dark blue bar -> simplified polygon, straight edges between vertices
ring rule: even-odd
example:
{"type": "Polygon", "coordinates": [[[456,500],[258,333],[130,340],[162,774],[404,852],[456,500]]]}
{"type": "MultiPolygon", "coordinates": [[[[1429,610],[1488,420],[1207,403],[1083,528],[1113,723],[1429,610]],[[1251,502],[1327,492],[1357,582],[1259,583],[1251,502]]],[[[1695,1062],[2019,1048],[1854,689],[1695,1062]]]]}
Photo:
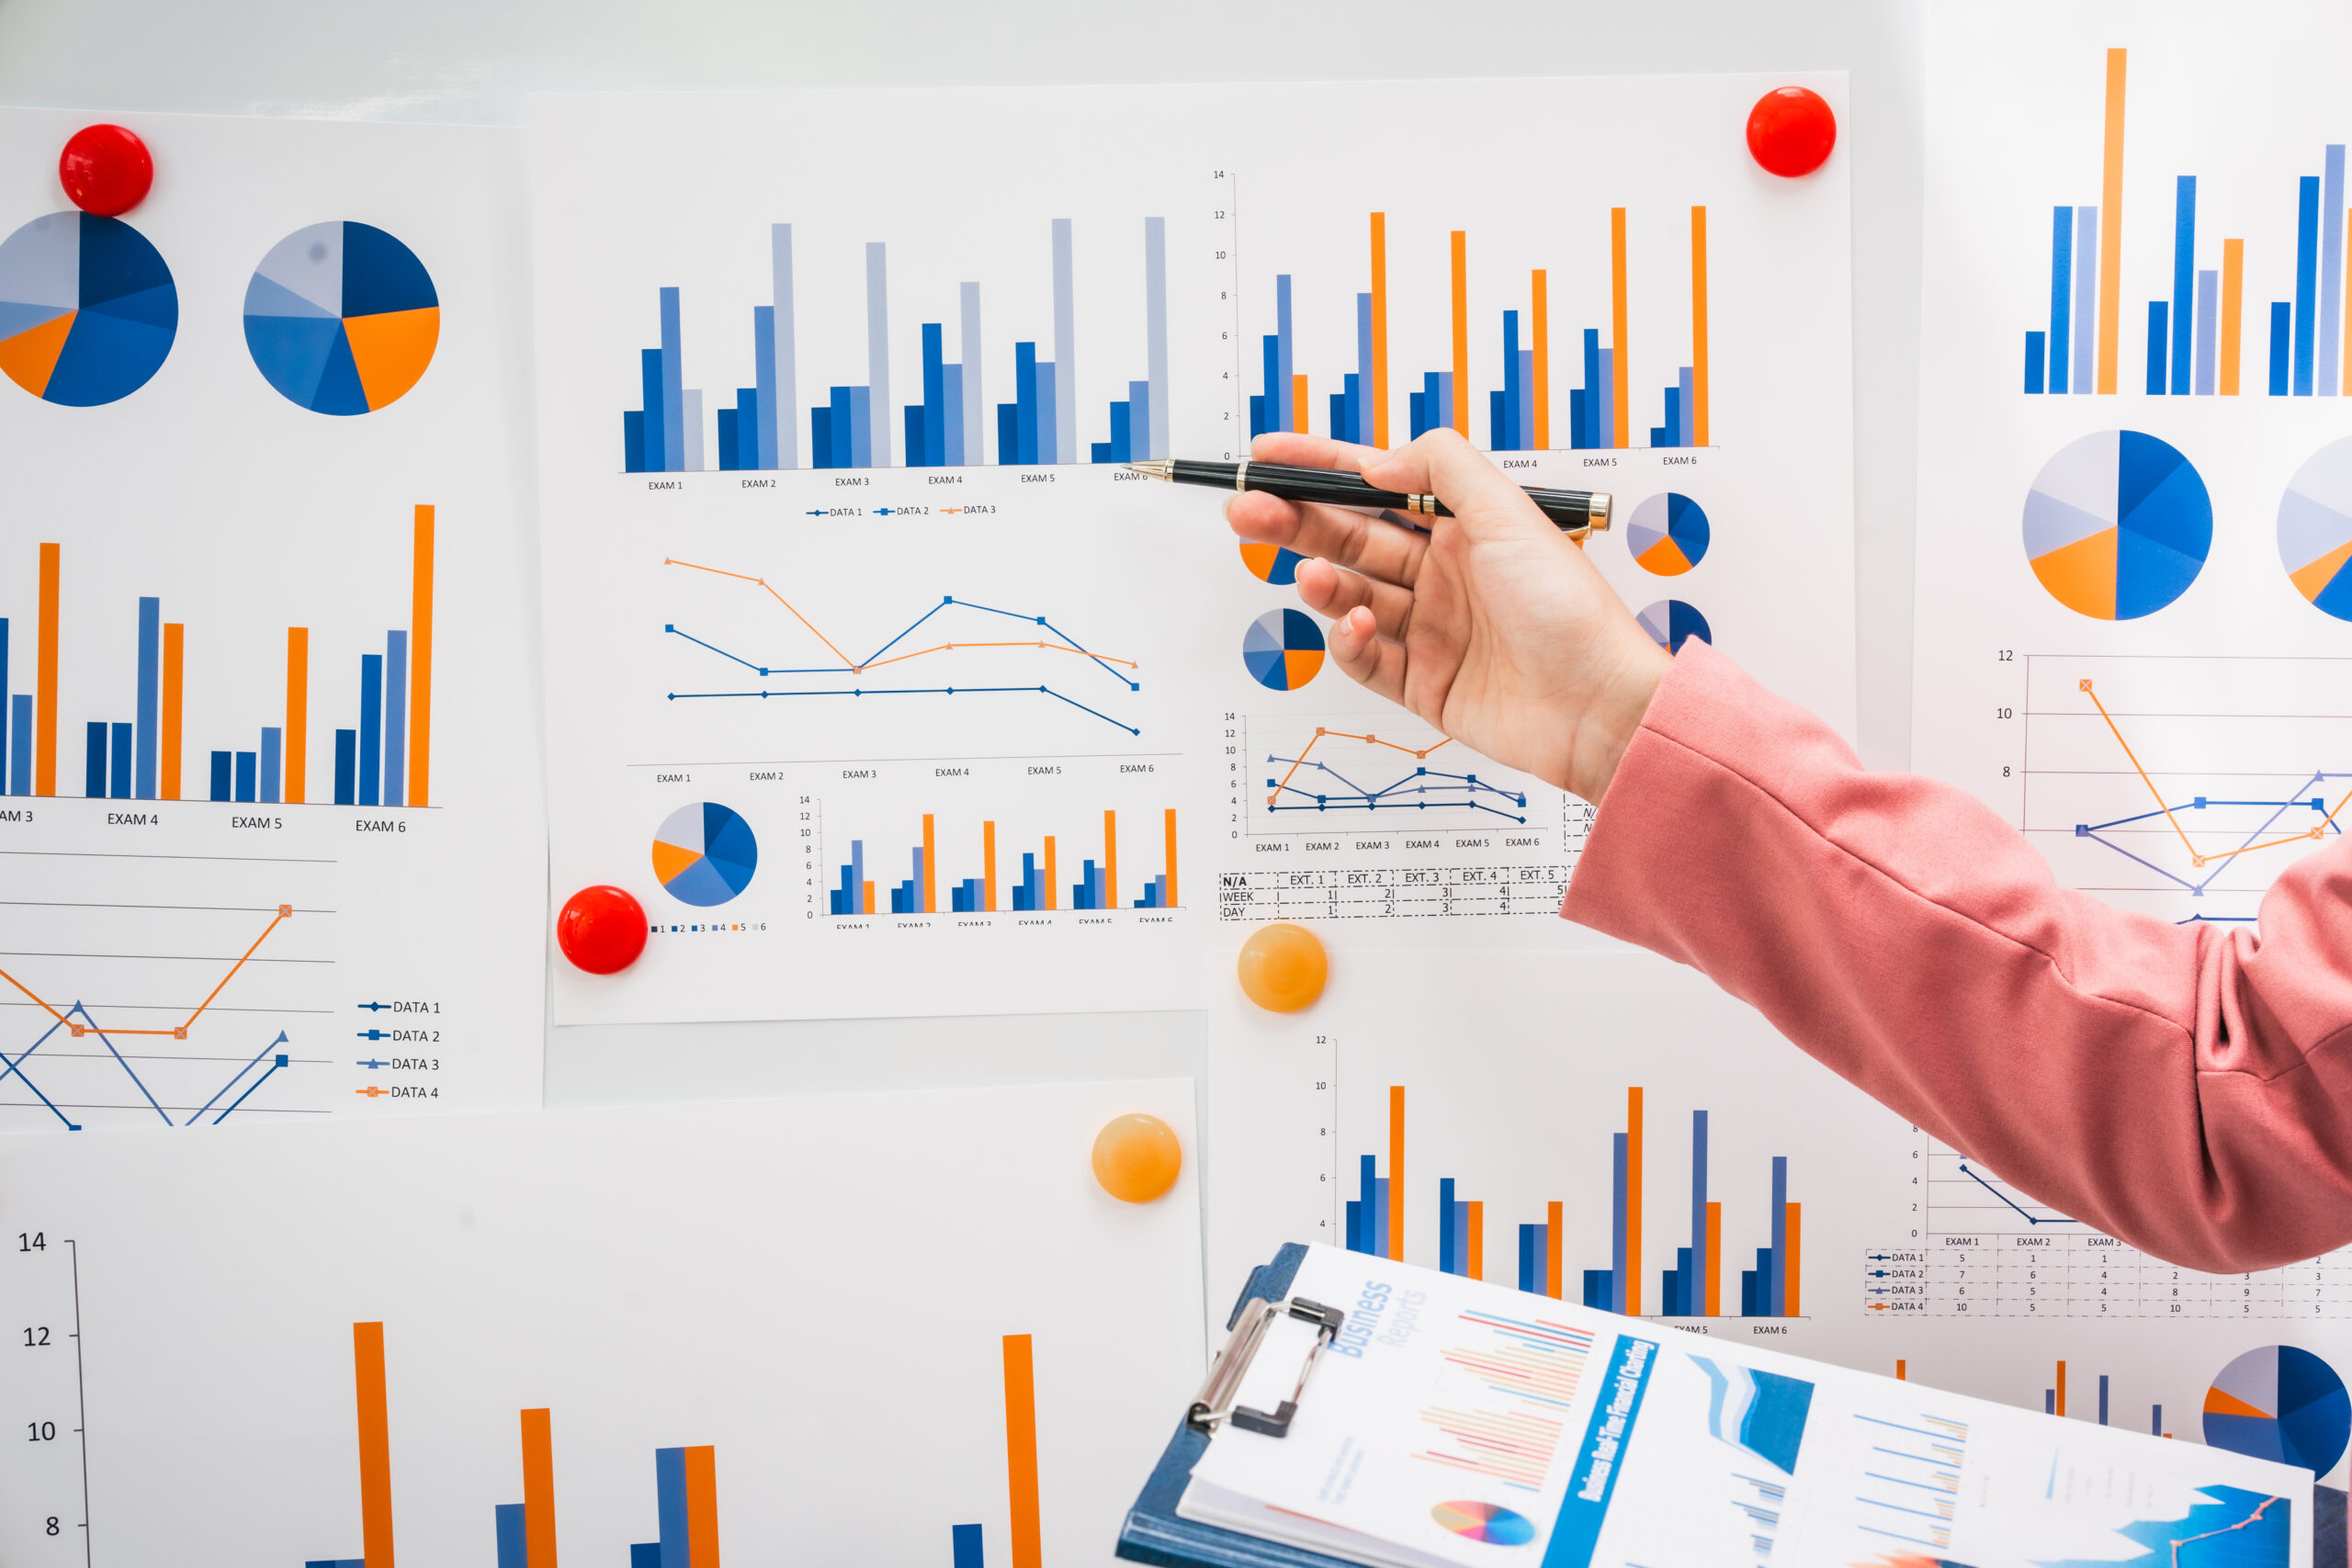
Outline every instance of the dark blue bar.
{"type": "Polygon", "coordinates": [[[360,705],[357,805],[370,807],[379,805],[381,770],[382,705],[382,655],[362,655],[360,705]]]}
{"type": "Polygon", "coordinates": [[[2045,1388],[2045,1415],[2055,1415],[2054,1401],[2055,1395],[2054,1389],[2045,1388]]]}
{"type": "MultiPolygon", "coordinates": [[[[2044,389],[2045,337],[2041,331],[2028,331],[2025,335],[2025,361],[2024,391],[2030,394],[2041,394],[2044,389]]],[[[2064,357],[2062,353],[2060,359],[2062,365],[2064,357]]]]}
{"type": "Polygon", "coordinates": [[[1016,403],[998,404],[998,452],[1000,464],[1012,464],[1018,460],[1019,422],[1019,411],[1016,403]]]}
{"type": "Polygon", "coordinates": [[[1510,438],[1509,402],[1507,392],[1496,390],[1489,393],[1490,434],[1490,450],[1502,451],[1510,449],[1508,444],[1510,438]]]}
{"type": "Polygon", "coordinates": [[[720,408],[716,413],[718,457],[718,468],[723,471],[736,469],[741,467],[740,455],[738,412],[735,409],[720,408]]]}
{"type": "Polygon", "coordinates": [[[1350,372],[1343,376],[1346,440],[1363,445],[1367,440],[1363,417],[1363,387],[1361,373],[1350,372]]]}
{"type": "MultiPolygon", "coordinates": [[[[2074,209],[2070,206],[2053,207],[2051,313],[2047,342],[2052,350],[2047,376],[2047,391],[2052,394],[2064,394],[2068,389],[2068,346],[2071,341],[2071,297],[2074,209]]],[[[2040,378],[2029,375],[2028,392],[2042,392],[2043,389],[2040,378]]]]}
{"type": "Polygon", "coordinates": [[[629,1547],[630,1556],[630,1568],[662,1568],[662,1551],[660,1543],[634,1543],[629,1547]]]}
{"type": "Polygon", "coordinates": [[[116,723],[111,726],[111,753],[108,758],[108,794],[115,799],[133,799],[134,726],[127,723],[116,723]]]}
{"type": "Polygon", "coordinates": [[[1577,447],[1596,448],[1603,445],[1599,436],[1600,389],[1601,386],[1598,329],[1589,328],[1583,331],[1583,350],[1585,386],[1581,395],[1581,412],[1573,444],[1577,447]]]}
{"type": "Polygon", "coordinates": [[[2297,280],[2294,322],[2294,396],[2312,396],[2313,389],[2314,350],[2316,335],[2317,234],[2320,184],[2319,176],[2301,176],[2299,183],[2297,280]]]}
{"type": "Polygon", "coordinates": [[[641,437],[640,461],[644,471],[665,471],[664,434],[666,427],[662,412],[662,360],[661,349],[641,350],[642,394],[644,408],[640,423],[641,437]]]}
{"type": "Polygon", "coordinates": [[[159,718],[160,600],[154,596],[141,596],[138,603],[138,647],[136,761],[132,793],[137,799],[156,799],[158,795],[159,718]]]}
{"type": "Polygon", "coordinates": [[[832,468],[845,468],[854,467],[855,430],[853,389],[844,385],[831,388],[830,416],[828,425],[832,468]]]}
{"type": "Polygon", "coordinates": [[[633,473],[645,471],[645,423],[642,412],[629,411],[624,412],[624,433],[625,471],[633,473]]]}
{"type": "Polygon", "coordinates": [[[943,332],[941,323],[924,323],[922,328],[922,346],[923,382],[922,444],[909,446],[909,466],[945,466],[945,434],[949,412],[946,400],[943,332]]]}
{"type": "Polygon", "coordinates": [[[1124,463],[1133,458],[1133,426],[1132,405],[1125,401],[1115,401],[1110,405],[1111,457],[1113,461],[1124,463]]]}
{"type": "Polygon", "coordinates": [[[1271,430],[1278,428],[1280,412],[1284,401],[1281,386],[1281,340],[1278,334],[1267,334],[1262,340],[1262,374],[1265,387],[1264,400],[1266,429],[1271,430]]]}
{"type": "MultiPolygon", "coordinates": [[[[9,715],[0,711],[0,794],[8,793],[12,787],[6,760],[10,754],[9,715]]],[[[9,620],[0,616],[0,709],[7,708],[9,620]]]]}
{"type": "Polygon", "coordinates": [[[529,1568],[525,1506],[520,1504],[494,1505],[497,1568],[529,1568]]]}
{"type": "Polygon", "coordinates": [[[334,803],[340,806],[356,805],[356,731],[341,728],[335,731],[335,771],[334,803]]]}
{"type": "Polygon", "coordinates": [[[1765,1315],[1758,1309],[1758,1273],[1753,1270],[1743,1270],[1741,1274],[1740,1306],[1741,1315],[1750,1317],[1765,1315]]]}
{"type": "Polygon", "coordinates": [[[1345,1206],[1345,1247],[1349,1251],[1363,1252],[1368,1250],[1361,1242],[1362,1205],[1358,1200],[1347,1200],[1345,1206]]]}
{"type": "Polygon", "coordinates": [[[829,405],[811,408],[811,468],[828,468],[833,466],[831,461],[831,411],[829,405]]]}
{"type": "Polygon", "coordinates": [[[2289,345],[2292,311],[2289,302],[2280,301],[2272,303],[2271,312],[2268,395],[2282,396],[2289,393],[2289,345]]]}
{"type": "Polygon", "coordinates": [[[982,1527],[976,1523],[951,1526],[953,1555],[952,1568],[985,1568],[983,1554],[982,1527]]]}
{"type": "Polygon", "coordinates": [[[1440,1192],[1438,1216],[1439,1234],[1438,1249],[1438,1263],[1442,1272],[1455,1272],[1453,1262],[1455,1238],[1454,1179],[1445,1177],[1439,1181],[1440,1192]]]}
{"type": "Polygon", "coordinates": [[[661,1540],[661,1568],[691,1568],[684,1447],[655,1450],[658,1517],[661,1540]]]}
{"type": "Polygon", "coordinates": [[[2165,352],[2168,339],[2166,330],[2167,302],[2161,300],[2151,300],[2148,310],[2145,389],[2148,395],[2160,396],[2165,394],[2165,352]]]}
{"type": "Polygon", "coordinates": [[[105,721],[88,721],[85,731],[85,796],[94,799],[106,798],[107,791],[107,752],[109,729],[105,721]]]}
{"type": "Polygon", "coordinates": [[[1416,438],[1428,428],[1423,392],[1408,392],[1408,404],[1409,437],[1416,438]]]}
{"type": "Polygon", "coordinates": [[[1587,446],[1582,437],[1588,404],[1588,394],[1585,389],[1572,389],[1570,394],[1570,431],[1572,446],[1580,448],[1587,446]]]}
{"type": "Polygon", "coordinates": [[[921,405],[910,404],[904,407],[902,423],[903,450],[910,457],[909,467],[922,466],[921,456],[924,449],[925,422],[926,410],[921,405]]]}
{"type": "Polygon", "coordinates": [[[1024,465],[1035,465],[1038,459],[1038,418],[1037,360],[1035,344],[1032,343],[1015,343],[1016,438],[1016,462],[1024,465]]]}
{"type": "Polygon", "coordinates": [[[1493,444],[1495,450],[1516,450],[1519,423],[1520,401],[1524,393],[1519,383],[1519,313],[1513,310],[1502,312],[1504,386],[1498,438],[1493,444]]]}
{"type": "Polygon", "coordinates": [[[1665,425],[1661,434],[1665,438],[1657,444],[1670,447],[1679,446],[1681,426],[1680,391],[1679,386],[1667,388],[1664,392],[1665,425]]]}
{"type": "Polygon", "coordinates": [[[2176,228],[2171,311],[2171,353],[2170,394],[2177,396],[2190,395],[2192,388],[2195,275],[2194,250],[2196,202],[2196,176],[2181,175],[2177,178],[2176,228]]]}
{"type": "Polygon", "coordinates": [[[1361,1220],[1358,1227],[1361,1251],[1370,1254],[1378,1253],[1377,1235],[1382,1216],[1378,1201],[1379,1183],[1376,1175],[1375,1156],[1364,1155],[1360,1157],[1360,1190],[1361,1220]]]}
{"type": "Polygon", "coordinates": [[[256,801],[257,772],[257,758],[255,752],[240,750],[234,753],[234,800],[238,803],[251,804],[256,801]]]}
{"type": "Polygon", "coordinates": [[[214,750],[209,756],[209,796],[212,801],[226,803],[232,800],[232,759],[231,751],[214,750]]]}
{"type": "Polygon", "coordinates": [[[2109,1425],[2109,1379],[2108,1374],[2100,1374],[2098,1380],[2098,1419],[2099,1426],[2109,1425]]]}

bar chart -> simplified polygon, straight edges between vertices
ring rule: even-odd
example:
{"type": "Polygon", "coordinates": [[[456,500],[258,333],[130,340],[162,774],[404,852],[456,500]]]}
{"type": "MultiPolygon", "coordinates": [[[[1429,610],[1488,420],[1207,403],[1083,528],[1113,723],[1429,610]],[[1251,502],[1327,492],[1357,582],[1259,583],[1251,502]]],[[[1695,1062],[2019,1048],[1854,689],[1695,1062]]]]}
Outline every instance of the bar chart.
{"type": "Polygon", "coordinates": [[[1171,807],[1162,811],[1158,850],[1161,869],[1144,874],[1131,899],[1124,897],[1119,870],[1117,811],[1103,810],[1099,834],[1083,840],[1046,833],[1034,850],[1006,844],[1001,884],[997,822],[984,819],[978,826],[977,857],[944,843],[934,814],[922,816],[919,840],[902,852],[909,874],[894,883],[883,874],[884,895],[877,903],[876,877],[869,875],[866,840],[853,838],[837,868],[838,884],[827,893],[827,914],[836,917],[1050,911],[1057,910],[1164,909],[1177,908],[1177,811],[1171,807]],[[978,864],[978,874],[954,875],[958,859],[978,864]],[[1074,872],[1077,880],[1062,883],[1057,866],[1074,872]],[[942,911],[937,895],[944,885],[950,901],[942,911]],[[1096,853],[1080,859],[1082,851],[1100,845],[1096,853]],[[1010,859],[1014,852],[1021,856],[1017,873],[1010,859]],[[1063,842],[1072,846],[1065,856],[1058,849],[1063,842]]]}
{"type": "Polygon", "coordinates": [[[1170,396],[1166,219],[1142,218],[1142,275],[1134,289],[1145,350],[1139,370],[1097,416],[1081,415],[1078,370],[1077,243],[1073,219],[1054,217],[1047,226],[1051,335],[1033,325],[1009,344],[984,333],[982,282],[957,281],[951,313],[943,298],[907,288],[918,325],[920,400],[892,409],[892,291],[888,242],[862,244],[865,378],[824,386],[823,400],[799,404],[801,344],[797,311],[827,321],[849,314],[848,303],[821,294],[798,299],[794,259],[795,224],[775,222],[770,229],[772,299],[751,308],[752,386],[737,388],[732,406],[712,405],[707,421],[704,389],[685,386],[684,298],[680,287],[660,286],[655,296],[657,343],[639,351],[639,407],[623,412],[623,469],[629,473],[1023,466],[1120,462],[1170,455],[1170,396]],[[1010,389],[1012,397],[990,407],[983,392],[988,386],[1010,389]]]}
{"type": "MultiPolygon", "coordinates": [[[[86,718],[81,794],[90,799],[285,805],[311,803],[310,626],[287,627],[282,702],[266,707],[280,722],[261,724],[250,744],[211,750],[187,735],[185,721],[190,653],[187,622],[164,619],[161,595],[139,594],[133,617],[136,679],[127,707],[132,718],[86,718]],[[205,757],[200,785],[188,777],[190,752],[205,757]]],[[[407,556],[411,569],[411,625],[383,633],[382,651],[358,654],[351,726],[333,728],[333,804],[344,806],[424,807],[431,804],[435,510],[421,504],[414,511],[407,556]]],[[[67,614],[63,547],[45,542],[38,547],[38,609],[28,641],[34,653],[31,692],[10,691],[11,617],[0,617],[0,692],[8,693],[9,721],[0,741],[0,773],[10,795],[57,795],[62,627],[67,614]]],[[[79,626],[97,621],[78,591],[70,610],[79,626]]]]}

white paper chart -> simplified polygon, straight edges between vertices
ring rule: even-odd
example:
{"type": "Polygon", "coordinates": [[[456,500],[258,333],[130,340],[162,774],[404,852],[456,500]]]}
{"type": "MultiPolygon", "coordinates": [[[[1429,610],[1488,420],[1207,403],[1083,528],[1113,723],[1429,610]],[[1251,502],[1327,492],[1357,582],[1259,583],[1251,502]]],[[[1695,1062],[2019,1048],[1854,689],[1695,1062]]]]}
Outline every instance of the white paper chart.
{"type": "Polygon", "coordinates": [[[1119,1203],[1092,1182],[1087,1150],[1103,1122],[1134,1111],[1160,1116],[1192,1151],[1192,1084],[1179,1080],[790,1100],[324,1128],[273,1127],[219,1141],[130,1131],[0,1155],[8,1246],[0,1262],[12,1357],[0,1404],[27,1438],[0,1461],[0,1557],[23,1568],[93,1564],[503,1561],[510,1530],[536,1559],[684,1561],[1109,1563],[1119,1519],[1201,1373],[1197,1206],[1190,1172],[1153,1204],[1119,1203]]]}
{"type": "Polygon", "coordinates": [[[2342,1373],[2352,1362],[2352,1255],[2228,1277],[2174,1269],[2037,1203],[1837,1079],[1697,973],[1646,954],[1490,951],[1438,955],[1351,942],[1335,947],[1329,989],[1305,1012],[1271,1015],[1242,999],[1221,960],[1214,986],[1204,1097],[1210,1301],[1285,1240],[1320,1241],[1652,1320],[1695,1336],[1766,1346],[2017,1406],[2197,1440],[2245,1420],[2298,1444],[2324,1480],[2338,1474],[2352,1425],[2342,1373]]]}
{"type": "Polygon", "coordinates": [[[2337,810],[2352,785],[2352,425],[2346,419],[2345,148],[2352,131],[2324,62],[2352,35],[2341,12],[2303,5],[2267,14],[2262,28],[2216,27],[2193,6],[1938,6],[1929,121],[1915,743],[1917,766],[1972,789],[2029,834],[2064,884],[2168,919],[2248,923],[2278,871],[2343,828],[2337,810]]]}
{"type": "Polygon", "coordinates": [[[7,110],[0,213],[0,440],[42,460],[12,463],[0,571],[0,1127],[10,1131],[525,1108],[539,1099],[544,906],[543,806],[523,603],[529,540],[523,138],[508,131],[175,118],[134,121],[169,162],[151,197],[120,221],[63,208],[52,160],[82,117],[7,110]]]}

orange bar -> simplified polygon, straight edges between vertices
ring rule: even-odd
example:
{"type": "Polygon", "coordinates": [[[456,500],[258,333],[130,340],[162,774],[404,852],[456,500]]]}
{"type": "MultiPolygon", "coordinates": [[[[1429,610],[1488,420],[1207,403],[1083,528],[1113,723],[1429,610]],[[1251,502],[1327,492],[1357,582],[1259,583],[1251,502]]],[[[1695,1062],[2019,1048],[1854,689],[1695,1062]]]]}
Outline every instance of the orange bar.
{"type": "Polygon", "coordinates": [[[1467,1206],[1466,1261],[1468,1277],[1476,1280],[1483,1280],[1483,1201],[1471,1201],[1467,1206]]]}
{"type": "Polygon", "coordinates": [[[1546,1277],[1545,1294],[1554,1299],[1564,1299],[1563,1253],[1564,1205],[1560,1201],[1548,1204],[1546,1241],[1546,1277]]]}
{"type": "Polygon", "coordinates": [[[991,821],[983,821],[984,885],[984,910],[993,913],[997,908],[996,858],[995,850],[995,824],[991,821]]]}
{"type": "Polygon", "coordinates": [[[34,795],[52,797],[56,793],[57,694],[60,613],[61,546],[54,543],[42,543],[39,554],[39,613],[35,699],[35,739],[34,795]]]}
{"type": "Polygon", "coordinates": [[[1801,1241],[1802,1203],[1792,1201],[1785,1204],[1786,1219],[1787,1257],[1785,1266],[1785,1317],[1795,1318],[1803,1315],[1800,1294],[1802,1246],[1801,1241]]]}
{"type": "MultiPolygon", "coordinates": [[[[2066,1414],[2066,1362],[2061,1359],[2055,1364],[2054,1398],[2054,1414],[2063,1418],[2066,1414]]],[[[2114,51],[2111,54],[2120,54],[2120,51],[2114,51]]]]}
{"type": "Polygon", "coordinates": [[[687,1568],[719,1568],[718,1508],[716,1499],[715,1450],[713,1446],[686,1447],[683,1452],[686,1502],[687,1568]]]}
{"type": "Polygon", "coordinates": [[[1032,1337],[1023,1334],[1003,1336],[1002,1342],[1012,1568],[1042,1568],[1039,1480],[1032,1337]]]}
{"type": "Polygon", "coordinates": [[[2223,243],[2219,389],[2221,396],[2239,396],[2244,245],[2243,239],[2227,239],[2223,243]]]}
{"type": "Polygon", "coordinates": [[[922,818],[922,833],[923,872],[922,892],[923,913],[935,913],[936,861],[933,816],[926,813],[922,818]]]}
{"type": "Polygon", "coordinates": [[[1400,1262],[1404,1259],[1405,1162],[1405,1090],[1403,1086],[1391,1086],[1389,1092],[1388,1258],[1400,1262]]]}
{"type": "Polygon", "coordinates": [[[303,804],[306,800],[308,629],[290,626],[288,631],[286,704],[282,800],[288,804],[303,804]]]}
{"type": "Polygon", "coordinates": [[[1466,438],[1470,429],[1469,408],[1471,400],[1468,364],[1469,352],[1466,294],[1466,231],[1452,231],[1452,294],[1453,348],[1454,430],[1466,438]]]}
{"type": "Polygon", "coordinates": [[[1047,835],[1043,841],[1043,861],[1045,894],[1045,908],[1050,911],[1058,908],[1058,895],[1056,864],[1056,839],[1047,835]]]}
{"type": "Polygon", "coordinates": [[[184,658],[184,623],[164,623],[164,629],[160,731],[161,762],[160,799],[170,800],[181,799],[182,770],[182,702],[184,658]]]}
{"type": "Polygon", "coordinates": [[[1308,377],[1303,374],[1294,374],[1293,382],[1294,433],[1309,434],[1308,407],[1308,377]]]}
{"type": "Polygon", "coordinates": [[[1713,1317],[1721,1315],[1721,1205],[1719,1201],[1709,1201],[1706,1206],[1706,1231],[1705,1283],[1703,1296],[1704,1316],[1713,1317]]]}
{"type": "Polygon", "coordinates": [[[1621,1308],[1626,1316],[1640,1317],[1642,1295],[1643,1179],[1643,1089],[1636,1087],[1628,1090],[1627,1140],[1626,1298],[1621,1308]]]}
{"type": "Polygon", "coordinates": [[[1626,245],[1626,209],[1611,209],[1612,344],[1612,378],[1611,391],[1614,425],[1609,444],[1616,447],[1629,447],[1631,421],[1628,406],[1628,299],[1626,245]]]}
{"type": "Polygon", "coordinates": [[[1177,840],[1177,816],[1174,808],[1167,808],[1164,813],[1166,886],[1166,906],[1172,908],[1178,907],[1177,840]]]}
{"type": "Polygon", "coordinates": [[[355,1364],[364,1568],[394,1568],[394,1553],[383,1325],[379,1323],[354,1323],[355,1364]]]}
{"type": "Polygon", "coordinates": [[[875,882],[868,880],[863,884],[863,897],[862,912],[870,915],[875,912],[875,882]]]}
{"type": "Polygon", "coordinates": [[[1103,817],[1104,852],[1104,880],[1103,908],[1118,908],[1118,885],[1114,811],[1105,809],[1103,817]]]}
{"type": "Polygon", "coordinates": [[[1691,208],[1691,249],[1693,377],[1692,397],[1693,437],[1696,446],[1703,447],[1710,443],[1706,209],[1703,205],[1691,208]]]}
{"type": "Polygon", "coordinates": [[[2120,258],[2121,253],[2126,51],[2119,47],[2108,50],[2100,230],[2098,326],[2097,392],[2109,396],[2117,391],[2120,258]]]}
{"type": "Polygon", "coordinates": [[[1907,1381],[1907,1360],[1899,1358],[1895,1363],[1895,1376],[1898,1381],[1907,1381]]]}
{"type": "Polygon", "coordinates": [[[1373,344],[1373,385],[1369,391],[1373,408],[1372,445],[1385,449],[1388,444],[1386,289],[1385,213],[1375,212],[1370,215],[1371,306],[1373,344]]]}
{"type": "Polygon", "coordinates": [[[1542,268],[1532,272],[1532,380],[1533,442],[1536,450],[1549,450],[1547,272],[1542,268]]]}
{"type": "Polygon", "coordinates": [[[408,804],[415,808],[429,805],[435,549],[435,508],[429,504],[415,506],[412,621],[410,649],[410,766],[408,804]]]}
{"type": "Polygon", "coordinates": [[[557,1568],[557,1546],[550,1411],[543,1408],[524,1410],[520,1414],[527,1568],[557,1568]]]}

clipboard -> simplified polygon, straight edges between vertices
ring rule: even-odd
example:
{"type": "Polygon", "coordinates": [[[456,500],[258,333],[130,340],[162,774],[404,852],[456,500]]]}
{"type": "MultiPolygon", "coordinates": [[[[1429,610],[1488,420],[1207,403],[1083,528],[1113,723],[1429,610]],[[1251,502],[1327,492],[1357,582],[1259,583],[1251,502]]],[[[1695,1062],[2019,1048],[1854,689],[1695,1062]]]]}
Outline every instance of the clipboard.
{"type": "MultiPolygon", "coordinates": [[[[1363,1568],[1359,1562],[1180,1517],[1175,1512],[1195,1466],[1206,1451],[1212,1435],[1194,1425],[1196,1404],[1186,1413],[1124,1521],[1115,1551],[1118,1558],[1169,1568],[1363,1568]]],[[[2313,1568],[2352,1568],[2347,1562],[2347,1500],[2346,1492],[2315,1483],[2312,1502],[2313,1568]]],[[[1284,1245],[1269,1263],[1254,1267],[1226,1322],[1228,1334],[1240,1324],[1244,1309],[1252,1302],[1284,1303],[1307,1247],[1295,1243],[1284,1245]]],[[[1229,1381],[1237,1385],[1243,1367],[1232,1370],[1229,1381]]],[[[1215,1369],[1204,1396],[1218,1386],[1215,1369]]]]}
{"type": "MultiPolygon", "coordinates": [[[[1175,1512],[1196,1464],[1206,1451],[1212,1434],[1196,1424],[1195,1417],[1223,1392],[1226,1415],[1248,1428],[1260,1422],[1285,1427],[1296,1395],[1272,1413],[1236,1409],[1230,1397],[1249,1362],[1229,1366],[1222,1357],[1201,1397],[1189,1408],[1123,1523],[1115,1552],[1119,1558],[1167,1568],[1362,1568],[1347,1560],[1182,1517],[1175,1512]]],[[[1243,1326],[1244,1310],[1254,1301],[1285,1312],[1292,1283],[1307,1252],[1305,1245],[1285,1244],[1269,1263],[1253,1268],[1226,1323],[1228,1333],[1243,1326]]],[[[1298,1389],[1302,1391],[1317,1353],[1337,1329],[1340,1314],[1330,1313],[1301,1373],[1298,1389]]],[[[1289,1311],[1287,1314],[1314,1320],[1309,1311],[1289,1311]]],[[[1305,1303],[1295,1304],[1319,1312],[1329,1311],[1305,1303]]],[[[1259,1318],[1260,1329],[1273,1319],[1259,1318]]]]}

